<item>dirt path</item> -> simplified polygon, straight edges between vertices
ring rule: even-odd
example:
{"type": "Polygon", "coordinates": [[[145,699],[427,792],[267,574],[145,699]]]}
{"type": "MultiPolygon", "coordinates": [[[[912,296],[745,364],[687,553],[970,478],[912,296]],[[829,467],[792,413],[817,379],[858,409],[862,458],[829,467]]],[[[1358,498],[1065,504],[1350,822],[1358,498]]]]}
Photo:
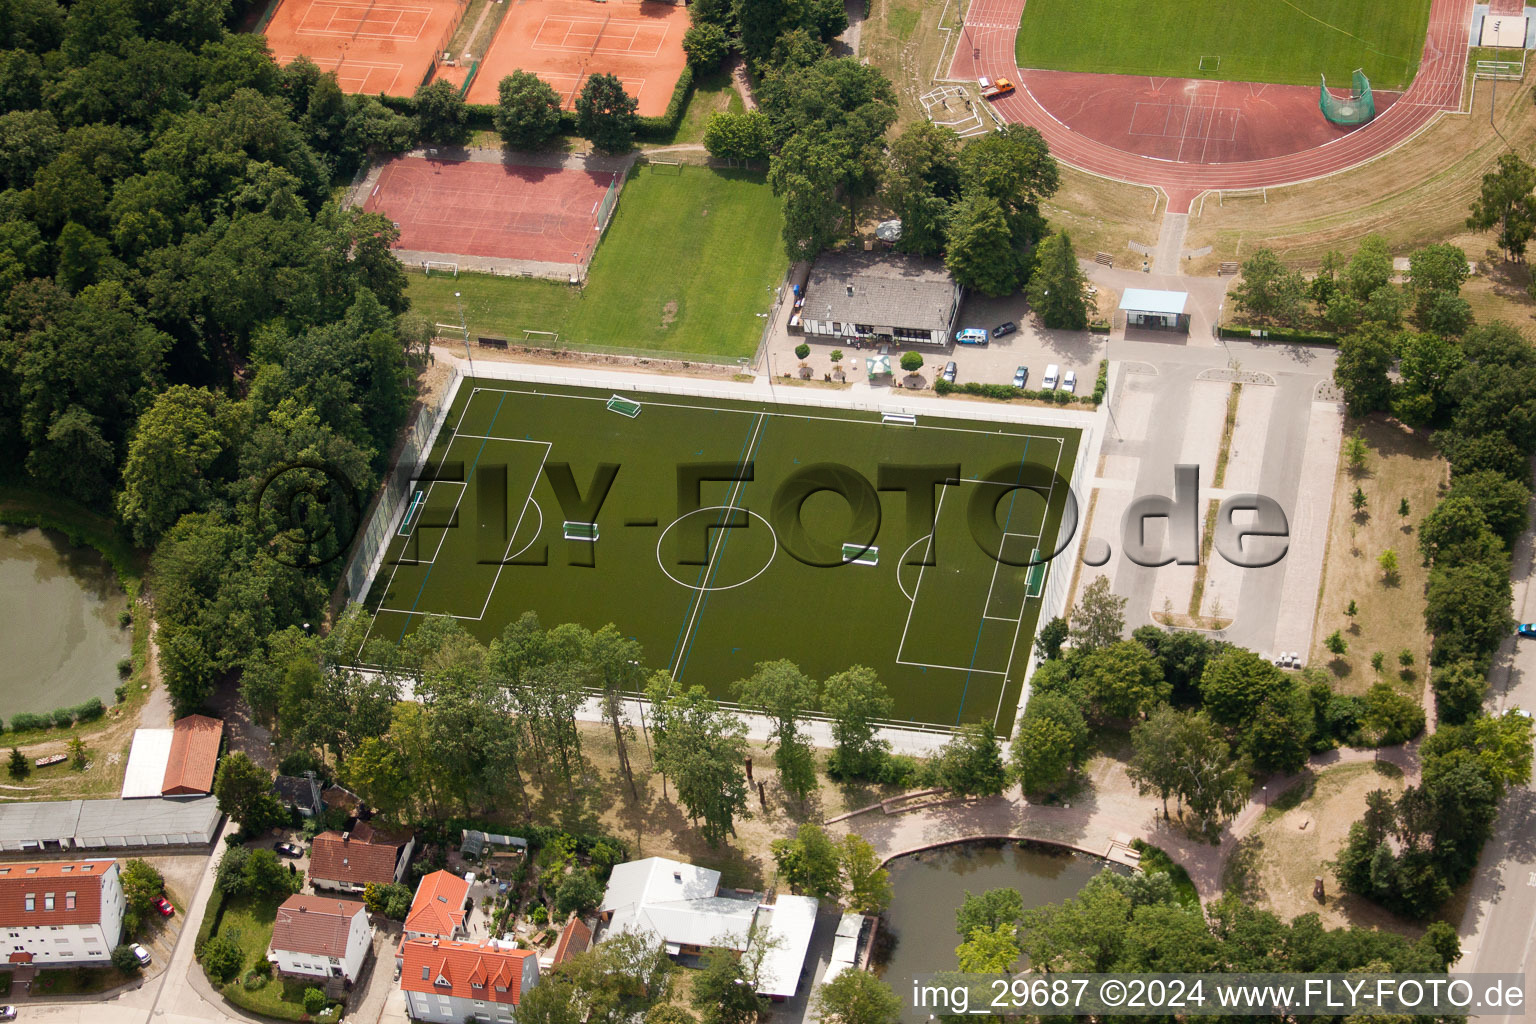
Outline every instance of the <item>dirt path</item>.
{"type": "MultiPolygon", "coordinates": [[[[1269,802],[1302,780],[1302,774],[1266,779],[1255,787],[1246,806],[1223,830],[1217,846],[1190,837],[1179,824],[1163,821],[1160,800],[1137,795],[1120,762],[1104,759],[1090,766],[1091,790],[1072,804],[1054,806],[1035,804],[1015,794],[920,809],[890,816],[878,809],[854,815],[830,826],[835,830],[860,833],[885,858],[967,838],[1022,838],[1067,845],[1098,855],[1106,854],[1112,842],[1123,837],[1140,838],[1161,848],[1187,870],[1202,898],[1213,898],[1221,892],[1224,867],[1241,839],[1256,827],[1269,802]]],[[[1419,766],[1416,745],[1378,750],[1347,748],[1325,752],[1310,759],[1306,771],[1318,772],[1342,765],[1380,760],[1398,765],[1409,785],[1417,781],[1419,766]]]]}
{"type": "Polygon", "coordinates": [[[744,60],[740,55],[734,55],[731,60],[729,68],[732,82],[747,111],[755,111],[759,109],[758,101],[752,91],[744,60]]]}

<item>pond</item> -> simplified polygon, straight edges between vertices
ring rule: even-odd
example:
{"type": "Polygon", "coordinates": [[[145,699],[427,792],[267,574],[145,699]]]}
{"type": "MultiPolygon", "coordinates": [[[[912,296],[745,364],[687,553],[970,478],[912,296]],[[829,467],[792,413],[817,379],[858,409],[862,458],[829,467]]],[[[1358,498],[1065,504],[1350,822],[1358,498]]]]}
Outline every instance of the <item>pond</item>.
{"type": "Polygon", "coordinates": [[[131,654],[132,631],[119,626],[119,615],[128,608],[128,601],[110,564],[93,548],[72,546],[63,534],[39,529],[0,527],[0,652],[0,714],[7,725],[16,712],[45,712],[98,697],[110,706],[119,680],[116,664],[131,654]]]}
{"type": "Polygon", "coordinates": [[[883,967],[876,968],[902,999],[907,1019],[926,1019],[926,1012],[913,1017],[911,1002],[912,979],[919,974],[958,969],[954,948],[962,941],[955,929],[955,914],[968,890],[974,894],[1008,886],[1020,890],[1024,909],[1059,902],[1075,895],[1092,877],[1111,865],[1095,856],[1043,844],[975,840],[898,858],[889,864],[894,897],[881,925],[887,938],[896,940],[883,967]]]}

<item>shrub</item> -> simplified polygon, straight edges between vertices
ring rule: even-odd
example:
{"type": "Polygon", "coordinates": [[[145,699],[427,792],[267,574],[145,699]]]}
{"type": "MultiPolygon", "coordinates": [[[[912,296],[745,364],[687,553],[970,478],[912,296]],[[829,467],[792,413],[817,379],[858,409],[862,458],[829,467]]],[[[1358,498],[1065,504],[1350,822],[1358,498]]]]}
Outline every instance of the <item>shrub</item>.
{"type": "Polygon", "coordinates": [[[105,706],[101,699],[94,697],[71,709],[76,721],[83,723],[97,720],[105,714],[105,706]]]}
{"type": "Polygon", "coordinates": [[[126,944],[119,944],[111,950],[110,959],[113,966],[124,974],[132,975],[138,973],[141,967],[130,945],[126,944]]]}
{"type": "Polygon", "coordinates": [[[69,728],[75,723],[74,708],[58,708],[53,710],[50,714],[53,724],[59,728],[69,728]]]}
{"type": "Polygon", "coordinates": [[[536,904],[529,913],[529,919],[533,924],[542,925],[548,922],[548,912],[546,907],[542,904],[536,904]]]}
{"type": "Polygon", "coordinates": [[[13,717],[11,724],[12,732],[23,732],[48,728],[51,723],[50,717],[33,713],[22,712],[13,717]]]}
{"type": "Polygon", "coordinates": [[[794,352],[795,356],[802,361],[808,358],[811,351],[810,345],[803,342],[795,347],[794,352]]]}
{"type": "Polygon", "coordinates": [[[130,626],[134,620],[131,612],[127,610],[119,612],[118,621],[120,628],[126,628],[130,626]]]}
{"type": "Polygon", "coordinates": [[[1092,400],[1095,405],[1102,402],[1107,389],[1108,359],[1100,359],[1097,377],[1092,395],[1092,400]]]}
{"type": "Polygon", "coordinates": [[[121,684],[114,688],[114,695],[115,703],[122,704],[126,699],[129,687],[125,684],[121,684]]]}
{"type": "Polygon", "coordinates": [[[132,670],[132,662],[131,658],[123,658],[118,661],[116,666],[119,677],[125,678],[131,674],[132,670]]]}
{"type": "Polygon", "coordinates": [[[203,946],[202,963],[209,978],[220,985],[224,984],[237,975],[241,969],[243,957],[239,946],[227,936],[217,934],[203,946]]]}
{"type": "Polygon", "coordinates": [[[310,986],[305,989],[302,998],[304,1008],[306,1012],[313,1015],[320,1013],[325,1007],[327,1002],[324,992],[319,987],[310,986]]]}

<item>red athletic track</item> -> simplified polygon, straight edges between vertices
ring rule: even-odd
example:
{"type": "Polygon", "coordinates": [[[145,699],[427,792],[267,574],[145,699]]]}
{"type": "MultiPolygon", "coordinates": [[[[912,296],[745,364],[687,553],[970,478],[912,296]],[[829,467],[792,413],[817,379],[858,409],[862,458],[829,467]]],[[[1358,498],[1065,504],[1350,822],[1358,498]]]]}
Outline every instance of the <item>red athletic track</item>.
{"type": "Polygon", "coordinates": [[[1246,84],[1106,75],[1065,75],[1017,69],[1015,43],[1026,0],[973,0],[950,69],[950,78],[1011,77],[1020,88],[994,103],[998,114],[1009,122],[1035,125],[1060,161],[1102,176],[1161,188],[1167,194],[1169,212],[1187,212],[1193,199],[1207,189],[1243,189],[1281,185],[1337,173],[1386,152],[1422,130],[1440,111],[1460,109],[1469,44],[1468,36],[1473,0],[1433,0],[1420,68],[1409,89],[1388,106],[1377,93],[1378,115],[1370,124],[1327,139],[1311,126],[1298,130],[1294,118],[1312,118],[1333,136],[1316,107],[1314,90],[1309,114],[1303,114],[1292,101],[1273,106],[1239,94],[1246,84]],[[1150,137],[1142,134],[1149,111],[1136,112],[1136,104],[1160,101],[1148,91],[1160,91],[1162,96],[1176,95],[1190,126],[1155,144],[1163,150],[1152,155],[1150,137]],[[1244,152],[1236,143],[1238,138],[1277,140],[1244,152]],[[1302,151],[1274,152],[1298,140],[1315,140],[1302,151]],[[1082,101],[1087,79],[1097,79],[1092,103],[1082,101]],[[1203,111],[1221,106],[1237,113],[1209,114],[1203,111]],[[1204,143],[1230,135],[1234,138],[1214,147],[1204,143]]]}
{"type": "Polygon", "coordinates": [[[483,162],[446,162],[403,156],[385,166],[363,209],[384,213],[399,225],[400,236],[395,248],[428,252],[561,263],[587,262],[595,236],[595,208],[613,179],[613,174],[483,162]]]}

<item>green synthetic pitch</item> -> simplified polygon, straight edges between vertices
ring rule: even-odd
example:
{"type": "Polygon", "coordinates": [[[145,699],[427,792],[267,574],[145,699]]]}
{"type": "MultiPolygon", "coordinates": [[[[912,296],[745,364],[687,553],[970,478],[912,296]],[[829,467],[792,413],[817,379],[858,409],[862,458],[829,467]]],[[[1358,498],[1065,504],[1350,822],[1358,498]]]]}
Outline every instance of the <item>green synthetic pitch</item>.
{"type": "Polygon", "coordinates": [[[1150,0],[1132,5],[1119,0],[1028,0],[1015,46],[1019,68],[1125,74],[1316,86],[1321,75],[1345,88],[1354,69],[1363,68],[1375,89],[1398,90],[1406,88],[1418,68],[1426,36],[1430,0],[1383,3],[1378,0],[1226,0],[1218,5],[1200,0],[1150,0]]]}
{"type": "MultiPolygon", "coordinates": [[[[438,324],[458,324],[460,298],[471,337],[486,335],[522,342],[525,330],[558,333],[560,347],[706,354],[749,358],[756,350],[774,295],[788,265],[781,241],[782,206],[760,173],[689,166],[656,168],[641,164],[625,183],[614,218],[597,249],[582,290],[556,281],[466,273],[411,275],[408,288],[413,308],[438,324]]],[[[534,336],[535,344],[549,345],[549,337],[534,336]]]]}
{"type": "Polygon", "coordinates": [[[896,720],[941,725],[983,720],[1010,731],[1041,604],[1029,591],[1029,553],[1055,547],[1080,434],[1073,429],[919,416],[917,427],[882,425],[878,413],[626,392],[644,408],[633,420],[606,409],[613,392],[467,378],[461,386],[432,452],[433,472],[409,537],[396,536],[370,589],[371,636],[397,641],[427,614],[449,614],[487,643],[528,610],[547,624],[578,622],[595,629],[611,622],[643,644],[647,664],[722,697],[760,661],[789,657],[818,680],[857,663],[876,669],[896,700],[896,720]],[[803,500],[797,534],[785,482],[832,462],[877,485],[881,465],[960,465],[960,483],[935,488],[935,526],[909,522],[904,491],[877,492],[878,529],[857,531],[850,503],[826,491],[803,500]],[[550,474],[566,463],[578,494],[589,496],[597,467],[605,463],[619,467],[599,512],[597,542],[567,541],[563,525],[592,513],[560,505],[550,474]],[[678,467],[715,462],[717,477],[750,463],[751,481],[709,480],[699,485],[699,511],[685,514],[678,467]],[[882,549],[873,564],[805,564],[793,551],[815,561],[839,563],[849,545],[882,549]],[[977,535],[1003,552],[1002,562],[984,549],[977,535]]]}

